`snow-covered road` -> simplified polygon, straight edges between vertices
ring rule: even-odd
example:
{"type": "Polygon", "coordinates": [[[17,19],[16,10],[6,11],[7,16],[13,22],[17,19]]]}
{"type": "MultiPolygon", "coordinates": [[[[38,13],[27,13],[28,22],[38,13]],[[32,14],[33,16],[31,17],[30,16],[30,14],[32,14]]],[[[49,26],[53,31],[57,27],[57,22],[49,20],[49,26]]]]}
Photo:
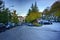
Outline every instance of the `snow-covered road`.
{"type": "Polygon", "coordinates": [[[0,40],[60,40],[60,23],[54,23],[51,25],[44,25],[41,27],[32,27],[24,26],[16,27],[14,28],[1,33],[0,34],[0,40]],[[54,32],[54,30],[55,30],[55,31],[54,32]]]}

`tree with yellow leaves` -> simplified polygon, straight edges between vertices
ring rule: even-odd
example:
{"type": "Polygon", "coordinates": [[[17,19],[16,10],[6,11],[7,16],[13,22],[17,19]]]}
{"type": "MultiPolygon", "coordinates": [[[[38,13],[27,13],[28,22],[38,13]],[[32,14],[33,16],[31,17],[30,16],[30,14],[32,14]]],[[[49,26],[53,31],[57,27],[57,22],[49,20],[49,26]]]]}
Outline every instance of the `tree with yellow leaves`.
{"type": "Polygon", "coordinates": [[[31,23],[35,22],[37,19],[41,17],[41,14],[38,10],[38,8],[36,2],[35,3],[34,7],[32,3],[32,5],[31,9],[29,9],[28,15],[26,17],[25,21],[31,23]]]}

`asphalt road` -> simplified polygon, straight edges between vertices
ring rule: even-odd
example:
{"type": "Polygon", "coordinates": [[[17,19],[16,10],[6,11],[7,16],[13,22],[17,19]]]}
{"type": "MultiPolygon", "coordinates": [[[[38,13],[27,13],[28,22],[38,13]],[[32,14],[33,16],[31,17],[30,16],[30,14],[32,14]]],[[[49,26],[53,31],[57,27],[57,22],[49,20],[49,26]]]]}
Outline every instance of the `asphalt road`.
{"type": "MultiPolygon", "coordinates": [[[[54,30],[52,25],[48,26],[50,25],[45,25],[41,27],[31,27],[24,25],[26,26],[22,26],[16,27],[14,28],[1,33],[0,34],[0,40],[60,40],[60,31],[57,30],[57,32],[55,27],[54,30]],[[51,27],[52,27],[52,28],[51,29],[51,27]]],[[[59,23],[58,25],[60,26],[59,23]]],[[[56,26],[58,27],[57,24],[56,26]]],[[[54,24],[53,23],[53,25],[54,25],[54,24]]],[[[59,26],[59,28],[60,28],[60,27],[59,26]]]]}

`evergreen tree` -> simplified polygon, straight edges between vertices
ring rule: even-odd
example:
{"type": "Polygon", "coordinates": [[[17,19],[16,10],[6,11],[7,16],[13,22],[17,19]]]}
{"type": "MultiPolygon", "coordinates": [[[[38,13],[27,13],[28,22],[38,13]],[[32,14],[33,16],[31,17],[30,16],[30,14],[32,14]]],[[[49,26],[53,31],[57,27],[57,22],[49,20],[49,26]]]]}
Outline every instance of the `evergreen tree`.
{"type": "Polygon", "coordinates": [[[38,12],[39,11],[37,5],[37,3],[35,1],[35,4],[34,8],[35,6],[35,11],[38,12]]]}
{"type": "Polygon", "coordinates": [[[31,9],[30,8],[27,15],[29,15],[31,13],[31,9]]]}
{"type": "Polygon", "coordinates": [[[31,10],[32,11],[34,7],[32,3],[31,10]]]}
{"type": "Polygon", "coordinates": [[[32,3],[31,11],[34,12],[38,12],[38,9],[36,1],[34,6],[32,3]]]}
{"type": "Polygon", "coordinates": [[[24,21],[32,23],[36,21],[37,19],[41,17],[41,14],[38,10],[38,8],[36,3],[36,1],[34,6],[32,3],[31,9],[29,9],[27,17],[26,15],[26,20],[24,21]]]}

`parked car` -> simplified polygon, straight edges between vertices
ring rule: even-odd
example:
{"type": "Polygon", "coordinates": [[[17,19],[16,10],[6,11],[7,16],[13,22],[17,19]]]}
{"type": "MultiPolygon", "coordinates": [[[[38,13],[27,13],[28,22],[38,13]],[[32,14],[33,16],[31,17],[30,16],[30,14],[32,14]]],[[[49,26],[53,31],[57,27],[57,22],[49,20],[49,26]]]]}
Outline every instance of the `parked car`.
{"type": "Polygon", "coordinates": [[[9,28],[7,29],[15,27],[15,23],[8,22],[10,23],[6,23],[6,28],[9,28]]]}
{"type": "Polygon", "coordinates": [[[55,20],[48,20],[51,22],[55,22],[55,20]]]}
{"type": "Polygon", "coordinates": [[[5,28],[5,25],[2,23],[0,23],[0,28],[5,28]]]}
{"type": "Polygon", "coordinates": [[[31,26],[35,26],[31,23],[26,23],[26,25],[31,26]]]}
{"type": "Polygon", "coordinates": [[[11,23],[11,26],[15,27],[17,25],[15,23],[11,23]]]}
{"type": "Polygon", "coordinates": [[[46,25],[47,24],[51,24],[53,23],[47,20],[42,20],[38,23],[46,25]]]}
{"type": "Polygon", "coordinates": [[[0,32],[5,31],[5,25],[2,23],[0,23],[0,32]]]}
{"type": "Polygon", "coordinates": [[[22,26],[24,24],[22,23],[17,23],[16,26],[22,26]]]}

